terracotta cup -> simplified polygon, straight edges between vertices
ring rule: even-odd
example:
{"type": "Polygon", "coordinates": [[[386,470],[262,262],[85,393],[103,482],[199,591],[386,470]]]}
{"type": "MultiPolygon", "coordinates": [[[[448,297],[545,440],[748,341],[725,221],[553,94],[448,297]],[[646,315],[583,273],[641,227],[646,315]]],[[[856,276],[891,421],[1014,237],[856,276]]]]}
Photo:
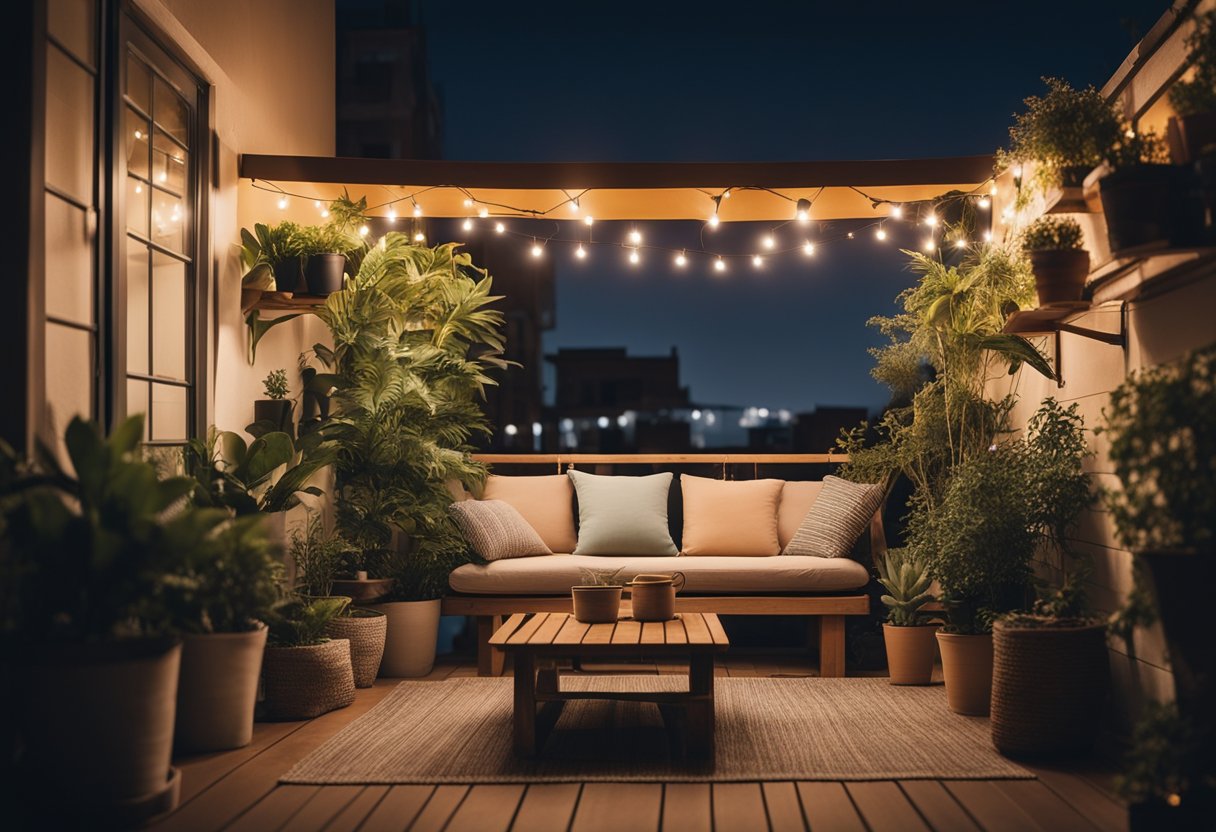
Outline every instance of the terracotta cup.
{"type": "Polygon", "coordinates": [[[637,575],[627,586],[631,599],[634,619],[640,621],[666,621],[675,618],[674,607],[676,593],[685,586],[685,576],[679,572],[666,575],[648,574],[637,575]]]}
{"type": "Polygon", "coordinates": [[[623,588],[619,586],[572,586],[573,616],[581,623],[614,623],[618,617],[623,588]]]}

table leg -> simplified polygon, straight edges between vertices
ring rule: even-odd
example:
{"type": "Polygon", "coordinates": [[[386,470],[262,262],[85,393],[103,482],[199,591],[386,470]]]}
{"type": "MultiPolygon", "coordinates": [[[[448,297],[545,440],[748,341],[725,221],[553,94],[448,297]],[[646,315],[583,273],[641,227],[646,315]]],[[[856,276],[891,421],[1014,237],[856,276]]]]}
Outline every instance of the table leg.
{"type": "Polygon", "coordinates": [[[514,669],[514,746],[516,754],[526,757],[534,756],[537,749],[537,715],[535,656],[527,651],[518,651],[515,656],[514,669]]]}
{"type": "Polygon", "coordinates": [[[689,675],[689,690],[691,697],[687,705],[686,736],[686,746],[689,755],[712,757],[714,753],[714,658],[712,653],[699,653],[691,656],[689,675]]]}
{"type": "Polygon", "coordinates": [[[554,694],[559,692],[559,671],[555,660],[546,660],[538,666],[536,689],[538,693],[547,694],[554,694]]]}

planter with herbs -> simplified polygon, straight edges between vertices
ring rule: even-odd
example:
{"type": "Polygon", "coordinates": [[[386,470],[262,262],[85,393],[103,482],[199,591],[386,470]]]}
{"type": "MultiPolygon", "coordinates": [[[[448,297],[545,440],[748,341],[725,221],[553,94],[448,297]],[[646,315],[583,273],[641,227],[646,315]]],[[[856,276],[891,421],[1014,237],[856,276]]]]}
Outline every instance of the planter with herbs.
{"type": "Polygon", "coordinates": [[[1047,215],[1037,219],[1027,227],[1022,236],[1021,243],[1034,271],[1036,290],[1040,306],[1081,302],[1090,264],[1089,254],[1084,248],[1083,231],[1074,219],[1047,215]]]}
{"type": "Polygon", "coordinates": [[[934,636],[939,626],[921,608],[935,599],[929,591],[932,580],[926,565],[919,562],[908,549],[891,549],[885,557],[876,559],[880,583],[887,592],[881,596],[881,601],[888,609],[888,619],[883,626],[890,681],[894,685],[930,685],[936,652],[934,636]]]}
{"type": "Polygon", "coordinates": [[[1150,133],[1133,132],[1129,125],[1126,135],[1112,150],[1107,160],[1111,171],[1098,182],[1111,252],[1115,256],[1142,247],[1185,247],[1202,245],[1205,240],[1204,216],[1205,208],[1199,180],[1193,168],[1168,164],[1168,158],[1160,138],[1150,133]]]}
{"type": "Polygon", "coordinates": [[[254,422],[265,430],[262,432],[279,431],[294,436],[293,412],[294,402],[288,398],[289,390],[285,369],[277,369],[269,373],[263,382],[266,399],[254,400],[254,422]]]}
{"type": "Polygon", "coordinates": [[[1185,42],[1195,70],[1188,80],[1179,80],[1169,88],[1168,96],[1174,115],[1169,118],[1166,134],[1171,157],[1175,164],[1189,164],[1199,161],[1201,157],[1216,151],[1216,12],[1208,12],[1195,18],[1196,26],[1185,42]]]}
{"type": "Polygon", "coordinates": [[[263,699],[261,717],[266,720],[294,720],[311,719],[333,710],[348,706],[354,701],[355,689],[349,641],[343,638],[331,639],[326,634],[327,624],[349,606],[349,599],[341,598],[288,599],[268,615],[270,635],[263,662],[263,699]]]}

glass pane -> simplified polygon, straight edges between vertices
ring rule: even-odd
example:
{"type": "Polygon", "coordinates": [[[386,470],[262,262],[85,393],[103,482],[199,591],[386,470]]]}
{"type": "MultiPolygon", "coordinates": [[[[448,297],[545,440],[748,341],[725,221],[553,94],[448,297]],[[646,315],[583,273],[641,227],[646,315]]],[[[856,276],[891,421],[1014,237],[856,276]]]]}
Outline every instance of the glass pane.
{"type": "Polygon", "coordinates": [[[185,102],[172,87],[158,77],[155,80],[154,112],[153,116],[158,125],[183,145],[189,146],[188,139],[189,111],[185,102]]]}
{"type": "Polygon", "coordinates": [[[164,187],[177,193],[184,194],[186,185],[187,153],[158,130],[154,136],[153,159],[154,180],[158,187],[164,187]]]}
{"type": "Polygon", "coordinates": [[[94,158],[93,78],[56,48],[47,46],[46,122],[46,176],[48,183],[66,192],[85,204],[93,205],[94,158]]]}
{"type": "Polygon", "coordinates": [[[92,419],[93,381],[93,336],[91,332],[47,322],[45,336],[46,412],[44,416],[45,435],[61,436],[72,417],[78,415],[92,419]]]}
{"type": "Polygon", "coordinates": [[[128,177],[126,200],[127,228],[132,231],[147,237],[149,232],[148,227],[149,211],[148,207],[151,194],[151,188],[139,180],[128,177]]]}
{"type": "Polygon", "coordinates": [[[47,19],[48,31],[52,35],[78,58],[90,66],[95,66],[95,41],[94,34],[96,19],[94,0],[49,0],[47,7],[47,19]]]}
{"type": "Polygon", "coordinates": [[[127,86],[126,93],[133,103],[146,113],[151,114],[151,94],[152,74],[144,62],[136,56],[129,53],[127,57],[127,86]]]}
{"type": "Polygon", "coordinates": [[[148,440],[150,436],[148,414],[150,410],[149,402],[150,386],[147,382],[135,380],[127,380],[127,415],[145,414],[143,440],[148,440]]]}
{"type": "Polygon", "coordinates": [[[150,127],[148,122],[133,109],[127,108],[124,129],[125,135],[127,164],[128,172],[149,179],[149,155],[150,127]]]}
{"type": "Polygon", "coordinates": [[[127,314],[127,368],[129,372],[148,374],[150,370],[149,361],[149,249],[139,242],[127,239],[127,270],[126,274],[127,314]]]}
{"type": "Polygon", "coordinates": [[[180,198],[154,188],[152,207],[152,230],[151,239],[161,246],[180,252],[185,252],[187,220],[184,207],[180,198]]]}
{"type": "Polygon", "coordinates": [[[93,270],[93,236],[88,226],[86,212],[48,192],[45,203],[46,314],[87,325],[94,323],[93,270]]]}
{"type": "Polygon", "coordinates": [[[153,312],[152,319],[153,374],[187,381],[187,360],[186,349],[189,332],[187,276],[186,265],[171,257],[158,252],[153,254],[152,295],[153,312]]]}
{"type": "Polygon", "coordinates": [[[187,388],[153,383],[152,388],[152,440],[171,441],[184,441],[188,438],[187,421],[187,388]]]}

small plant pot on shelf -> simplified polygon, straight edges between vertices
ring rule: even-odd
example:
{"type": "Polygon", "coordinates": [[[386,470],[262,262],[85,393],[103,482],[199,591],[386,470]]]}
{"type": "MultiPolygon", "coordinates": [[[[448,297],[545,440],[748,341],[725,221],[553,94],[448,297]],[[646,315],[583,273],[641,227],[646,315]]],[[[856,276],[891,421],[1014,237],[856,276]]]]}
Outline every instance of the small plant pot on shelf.
{"type": "Polygon", "coordinates": [[[1166,138],[1171,158],[1174,163],[1180,165],[1190,164],[1198,160],[1206,148],[1216,143],[1216,112],[1204,112],[1185,116],[1174,116],[1169,118],[1166,129],[1166,138]]]}
{"type": "Polygon", "coordinates": [[[1088,252],[1083,249],[1041,249],[1027,252],[1035,276],[1036,288],[1040,307],[1081,301],[1089,271],[1090,261],[1088,252]]]}
{"type": "Polygon", "coordinates": [[[1000,621],[993,626],[994,667],[991,706],[991,728],[994,747],[1005,756],[1032,758],[1061,758],[1080,755],[1092,749],[1100,729],[1103,712],[1102,704],[1109,687],[1109,665],[1105,623],[1074,626],[1029,626],[1000,621]]]}
{"type": "Polygon", "coordinates": [[[272,264],[272,269],[275,279],[275,287],[278,292],[291,293],[303,292],[307,289],[301,259],[294,257],[272,264]]]}
{"type": "Polygon", "coordinates": [[[897,626],[885,622],[883,629],[891,685],[929,685],[931,681],[936,648],[935,635],[939,625],[897,626]]]}
{"type": "Polygon", "coordinates": [[[346,264],[346,257],[341,254],[333,253],[314,254],[307,258],[305,269],[305,277],[308,295],[327,296],[343,289],[346,264]]]}
{"type": "Polygon", "coordinates": [[[380,675],[386,677],[420,677],[429,674],[433,668],[436,654],[441,601],[435,600],[394,602],[379,604],[372,607],[386,614],[386,640],[383,658],[380,665],[380,675]]]}
{"type": "Polygon", "coordinates": [[[385,648],[387,628],[387,617],[382,611],[351,607],[349,614],[333,618],[326,624],[326,632],[332,639],[345,639],[349,641],[354,683],[357,688],[367,688],[372,686],[378,674],[385,648]]]}
{"type": "Polygon", "coordinates": [[[985,716],[989,713],[992,687],[993,667],[993,640],[991,634],[973,635],[961,635],[938,631],[936,636],[941,654],[948,706],[955,713],[973,716],[985,716]]]}
{"type": "Polygon", "coordinates": [[[264,695],[262,718],[266,720],[296,720],[311,719],[333,710],[349,706],[354,700],[355,690],[351,660],[350,642],[345,639],[332,639],[320,644],[284,647],[267,647],[264,654],[262,678],[264,695]]]}
{"type": "Polygon", "coordinates": [[[1167,165],[1145,164],[1131,166],[1114,171],[1101,179],[1099,185],[1111,252],[1117,257],[1121,252],[1146,246],[1183,247],[1203,245],[1204,239],[1204,205],[1198,177],[1192,169],[1167,165]]]}
{"type": "Polygon", "coordinates": [[[189,753],[237,749],[251,742],[260,673],[268,631],[264,625],[250,632],[188,635],[183,640],[174,740],[176,750],[189,753]]]}
{"type": "Polygon", "coordinates": [[[606,623],[615,622],[618,618],[623,586],[572,586],[573,614],[576,620],[583,623],[606,623]]]}

